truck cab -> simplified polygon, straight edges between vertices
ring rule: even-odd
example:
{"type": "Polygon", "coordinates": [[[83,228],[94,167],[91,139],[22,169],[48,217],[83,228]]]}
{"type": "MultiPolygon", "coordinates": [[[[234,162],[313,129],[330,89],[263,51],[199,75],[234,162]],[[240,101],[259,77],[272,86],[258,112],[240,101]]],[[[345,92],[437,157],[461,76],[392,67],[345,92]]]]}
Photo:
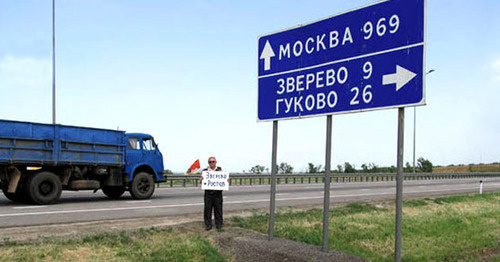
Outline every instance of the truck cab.
{"type": "Polygon", "coordinates": [[[162,182],[166,180],[163,175],[164,169],[163,160],[163,156],[153,138],[151,135],[142,133],[126,133],[125,137],[127,142],[127,146],[125,152],[125,174],[128,175],[128,181],[132,181],[135,174],[142,172],[148,173],[154,176],[155,182],[162,182]]]}

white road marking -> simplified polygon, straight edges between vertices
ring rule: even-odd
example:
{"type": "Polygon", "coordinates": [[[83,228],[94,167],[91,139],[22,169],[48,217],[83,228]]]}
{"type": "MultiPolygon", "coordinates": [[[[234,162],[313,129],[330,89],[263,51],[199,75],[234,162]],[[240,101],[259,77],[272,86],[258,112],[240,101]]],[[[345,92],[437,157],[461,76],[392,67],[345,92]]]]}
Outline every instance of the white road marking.
{"type": "Polygon", "coordinates": [[[314,186],[307,186],[303,188],[310,189],[316,189],[320,187],[324,187],[324,185],[322,184],[314,186]]]}
{"type": "MultiPolygon", "coordinates": [[[[195,206],[202,206],[205,204],[200,202],[201,203],[188,203],[184,204],[164,205],[145,206],[127,207],[109,208],[87,209],[68,210],[52,211],[32,212],[20,213],[0,214],[0,217],[32,216],[61,214],[78,213],[103,212],[115,211],[138,210],[145,209],[168,208],[182,207],[195,206]]],[[[385,195],[394,195],[396,192],[383,192],[381,193],[355,194],[337,195],[333,195],[329,198],[356,197],[364,196],[385,195]]],[[[276,201],[296,201],[300,200],[323,199],[323,196],[313,196],[311,197],[302,197],[284,198],[276,199],[276,201]]],[[[251,203],[270,202],[269,198],[264,199],[259,199],[240,201],[228,201],[224,204],[240,204],[251,203]]],[[[443,190],[429,190],[427,191],[421,191],[403,192],[406,193],[422,193],[443,192],[443,190]]],[[[464,189],[449,189],[446,191],[460,191],[464,189]]]]}
{"type": "Polygon", "coordinates": [[[78,213],[102,212],[113,211],[135,210],[140,209],[151,209],[156,208],[175,207],[190,206],[194,206],[203,205],[203,203],[193,203],[191,204],[166,205],[146,206],[133,207],[111,208],[88,209],[67,210],[53,211],[36,212],[24,213],[1,214],[0,213],[0,217],[22,216],[43,215],[61,214],[78,213]]]}
{"type": "Polygon", "coordinates": [[[149,203],[152,201],[150,200],[134,200],[132,201],[126,201],[126,203],[132,203],[130,204],[141,203],[149,203]]]}
{"type": "Polygon", "coordinates": [[[45,208],[49,206],[22,206],[20,207],[13,207],[13,209],[30,209],[45,208]]]}

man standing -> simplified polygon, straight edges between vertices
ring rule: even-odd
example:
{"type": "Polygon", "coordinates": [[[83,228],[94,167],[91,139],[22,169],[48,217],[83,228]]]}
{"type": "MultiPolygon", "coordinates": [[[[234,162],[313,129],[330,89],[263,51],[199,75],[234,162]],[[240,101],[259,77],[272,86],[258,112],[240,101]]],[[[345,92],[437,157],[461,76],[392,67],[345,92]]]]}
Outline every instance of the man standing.
{"type": "MultiPolygon", "coordinates": [[[[204,199],[204,221],[206,230],[212,230],[212,210],[214,211],[215,219],[215,224],[217,229],[221,229],[223,225],[223,201],[222,190],[205,190],[204,199]]],[[[209,167],[204,169],[203,171],[222,171],[222,167],[217,167],[217,161],[215,157],[211,156],[208,160],[209,167]]],[[[200,178],[203,180],[203,177],[200,178]]]]}

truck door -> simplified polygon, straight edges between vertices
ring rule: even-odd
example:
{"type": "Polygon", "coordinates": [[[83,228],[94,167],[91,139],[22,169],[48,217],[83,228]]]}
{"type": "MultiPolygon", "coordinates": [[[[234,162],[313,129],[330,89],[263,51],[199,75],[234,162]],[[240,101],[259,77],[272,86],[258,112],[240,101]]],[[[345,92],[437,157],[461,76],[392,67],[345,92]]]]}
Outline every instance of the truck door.
{"type": "Polygon", "coordinates": [[[128,139],[127,152],[127,161],[125,171],[126,173],[130,173],[135,166],[143,161],[144,158],[141,150],[142,142],[140,137],[129,137],[128,139]]]}
{"type": "Polygon", "coordinates": [[[145,137],[144,136],[142,145],[143,151],[143,157],[144,162],[149,164],[156,172],[161,172],[163,171],[162,158],[161,154],[158,149],[157,151],[156,145],[152,137],[145,137]]]}

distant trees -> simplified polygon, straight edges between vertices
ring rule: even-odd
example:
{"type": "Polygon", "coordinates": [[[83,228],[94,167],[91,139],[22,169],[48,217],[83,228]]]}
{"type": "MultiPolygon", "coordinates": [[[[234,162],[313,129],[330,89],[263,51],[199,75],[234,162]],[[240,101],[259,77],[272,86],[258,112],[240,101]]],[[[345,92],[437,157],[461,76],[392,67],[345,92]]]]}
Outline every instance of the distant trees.
{"type": "MultiPolygon", "coordinates": [[[[421,157],[417,159],[417,164],[415,167],[415,172],[419,172],[432,173],[433,171],[433,166],[432,162],[422,157],[421,157]]],[[[413,172],[413,166],[408,162],[406,162],[406,164],[404,168],[403,167],[403,172],[409,173],[413,172]]]]}
{"type": "Polygon", "coordinates": [[[293,171],[293,167],[287,163],[286,162],[282,162],[278,167],[278,173],[283,174],[291,174],[293,171]]]}
{"type": "MultiPolygon", "coordinates": [[[[356,169],[354,165],[346,161],[343,166],[341,165],[337,165],[337,169],[333,172],[340,173],[396,173],[397,169],[394,165],[387,167],[380,167],[373,163],[365,163],[361,165],[361,169],[356,169]]],[[[426,172],[431,173],[433,170],[433,164],[428,160],[421,157],[418,160],[418,164],[416,167],[416,172],[426,172]]],[[[413,172],[413,167],[408,161],[403,168],[403,172],[408,173],[413,172]]]]}
{"type": "Polygon", "coordinates": [[[387,168],[388,171],[382,171],[380,172],[391,173],[395,173],[397,172],[397,168],[393,165],[392,166],[387,168]]]}
{"type": "Polygon", "coordinates": [[[429,160],[425,159],[422,157],[420,157],[417,161],[418,163],[418,167],[417,172],[426,172],[431,173],[433,170],[433,165],[429,160]]]}
{"type": "MultiPolygon", "coordinates": [[[[289,164],[285,162],[283,162],[276,166],[277,168],[278,173],[283,174],[290,174],[292,173],[294,168],[289,164]]],[[[256,165],[252,167],[251,167],[249,171],[250,173],[255,174],[262,174],[265,170],[268,174],[269,173],[269,169],[264,166],[260,165],[256,165]]]]}
{"type": "Polygon", "coordinates": [[[356,171],[355,166],[350,164],[349,162],[345,162],[344,165],[344,173],[356,173],[356,171]]]}
{"type": "Polygon", "coordinates": [[[259,165],[256,165],[250,169],[250,173],[255,174],[262,174],[263,171],[267,169],[263,166],[259,165]]]}
{"type": "Polygon", "coordinates": [[[408,162],[406,162],[405,166],[403,168],[403,172],[408,173],[409,173],[413,172],[413,168],[411,164],[408,162]]]}
{"type": "MultiPolygon", "coordinates": [[[[345,161],[343,165],[337,165],[336,169],[331,171],[337,173],[396,173],[397,169],[394,165],[386,167],[381,167],[372,162],[367,164],[365,163],[361,165],[361,169],[356,169],[355,165],[345,161]]],[[[424,172],[429,173],[433,172],[433,166],[432,162],[427,159],[420,157],[418,160],[418,164],[416,167],[416,172],[424,172]]],[[[293,173],[294,167],[286,162],[282,162],[276,166],[278,174],[289,174],[293,173]]],[[[316,165],[312,163],[308,163],[307,173],[311,174],[322,173],[325,171],[322,165],[316,165]]],[[[250,173],[255,174],[269,173],[270,170],[264,166],[260,165],[256,165],[251,167],[249,171],[250,173]]],[[[403,168],[403,172],[408,173],[413,172],[413,167],[408,161],[403,168]]]]}
{"type": "Polygon", "coordinates": [[[320,165],[316,166],[312,163],[308,163],[308,173],[313,174],[319,173],[323,172],[321,170],[322,166],[320,165]]]}
{"type": "Polygon", "coordinates": [[[362,170],[360,170],[364,173],[378,173],[379,171],[379,167],[374,163],[369,163],[368,165],[364,164],[361,165],[362,170]]]}

